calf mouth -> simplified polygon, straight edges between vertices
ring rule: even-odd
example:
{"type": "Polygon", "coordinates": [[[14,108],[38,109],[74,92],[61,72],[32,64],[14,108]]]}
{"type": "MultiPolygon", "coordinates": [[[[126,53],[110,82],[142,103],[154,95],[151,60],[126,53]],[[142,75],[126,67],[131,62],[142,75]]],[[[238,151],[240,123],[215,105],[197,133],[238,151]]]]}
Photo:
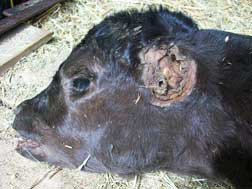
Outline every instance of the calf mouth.
{"type": "Polygon", "coordinates": [[[18,142],[15,150],[20,154],[25,157],[31,160],[36,161],[41,161],[46,158],[45,157],[46,155],[43,150],[43,146],[42,144],[38,142],[33,139],[27,138],[21,136],[18,138],[18,142]]]}
{"type": "Polygon", "coordinates": [[[45,154],[43,151],[43,146],[41,142],[39,142],[37,135],[33,133],[33,128],[29,125],[31,124],[30,119],[25,119],[27,118],[19,115],[16,115],[16,117],[12,126],[12,127],[17,133],[17,138],[18,140],[17,145],[15,149],[18,153],[27,158],[34,161],[43,161],[41,160],[45,159],[45,154]]]}
{"type": "MultiPolygon", "coordinates": [[[[22,156],[33,161],[38,162],[44,162],[49,164],[50,165],[54,165],[62,167],[75,168],[76,168],[76,166],[74,162],[69,158],[67,152],[63,151],[61,150],[63,149],[57,149],[57,141],[53,141],[48,140],[45,136],[49,137],[50,133],[49,131],[43,130],[44,128],[36,129],[39,125],[35,125],[35,123],[31,124],[31,122],[26,122],[26,121],[25,117],[21,116],[17,116],[15,120],[14,119],[13,127],[17,132],[17,144],[15,150],[22,156]]],[[[36,122],[36,124],[38,124],[41,122],[36,122]]]]}

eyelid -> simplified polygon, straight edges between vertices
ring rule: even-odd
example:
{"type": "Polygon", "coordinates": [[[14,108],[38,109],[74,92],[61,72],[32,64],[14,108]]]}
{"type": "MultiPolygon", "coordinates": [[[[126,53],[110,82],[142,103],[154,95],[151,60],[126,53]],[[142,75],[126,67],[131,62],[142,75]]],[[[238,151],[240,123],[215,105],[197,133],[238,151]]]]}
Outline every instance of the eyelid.
{"type": "Polygon", "coordinates": [[[90,80],[90,81],[94,81],[96,79],[96,75],[90,72],[89,73],[85,72],[86,73],[82,73],[74,74],[76,75],[71,78],[72,81],[77,79],[80,78],[86,78],[90,80]]]}
{"type": "Polygon", "coordinates": [[[96,75],[92,73],[88,75],[90,76],[87,78],[91,80],[89,81],[94,81],[96,79],[96,75]]]}
{"type": "Polygon", "coordinates": [[[96,73],[91,70],[93,69],[90,69],[85,66],[82,66],[78,67],[73,69],[75,70],[72,70],[70,75],[67,77],[73,80],[74,79],[81,77],[85,77],[90,79],[94,79],[96,77],[96,73]]]}
{"type": "Polygon", "coordinates": [[[96,75],[94,75],[96,74],[90,71],[90,70],[86,68],[82,74],[79,75],[83,75],[81,76],[85,77],[91,80],[94,80],[96,75]]]}

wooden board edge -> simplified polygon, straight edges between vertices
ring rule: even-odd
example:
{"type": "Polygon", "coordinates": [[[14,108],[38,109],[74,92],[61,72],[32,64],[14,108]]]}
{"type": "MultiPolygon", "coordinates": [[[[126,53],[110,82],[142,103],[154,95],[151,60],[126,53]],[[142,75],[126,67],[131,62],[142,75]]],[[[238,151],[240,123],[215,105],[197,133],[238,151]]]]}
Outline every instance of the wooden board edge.
{"type": "Polygon", "coordinates": [[[46,0],[39,2],[30,7],[19,12],[15,15],[4,18],[0,20],[0,35],[2,35],[6,32],[12,29],[30,19],[35,16],[40,14],[47,10],[56,4],[64,1],[66,0],[46,0]]]}
{"type": "Polygon", "coordinates": [[[0,76],[1,76],[5,73],[12,67],[22,58],[25,56],[26,56],[40,47],[44,44],[48,42],[48,41],[52,39],[53,33],[45,30],[43,30],[47,32],[42,38],[37,41],[33,43],[32,43],[21,53],[17,55],[13,58],[6,62],[2,65],[0,67],[0,76]]]}

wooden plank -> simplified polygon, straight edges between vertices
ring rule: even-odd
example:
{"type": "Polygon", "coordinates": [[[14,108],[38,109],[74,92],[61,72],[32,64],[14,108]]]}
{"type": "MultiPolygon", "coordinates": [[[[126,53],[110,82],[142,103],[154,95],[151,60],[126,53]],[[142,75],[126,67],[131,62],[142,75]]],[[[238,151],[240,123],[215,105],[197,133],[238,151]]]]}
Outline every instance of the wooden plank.
{"type": "Polygon", "coordinates": [[[30,0],[26,2],[25,2],[15,6],[15,7],[7,9],[6,8],[3,12],[3,15],[8,16],[13,16],[19,13],[19,12],[24,10],[30,7],[35,5],[37,3],[42,1],[44,0],[30,0]]]}
{"type": "Polygon", "coordinates": [[[17,62],[24,56],[25,56],[41,46],[42,45],[47,42],[52,38],[52,33],[35,27],[30,25],[22,25],[4,35],[0,37],[0,75],[7,71],[6,70],[12,66],[17,62]]]}
{"type": "Polygon", "coordinates": [[[32,6],[28,6],[28,7],[16,13],[16,14],[6,18],[0,20],[0,35],[4,34],[7,31],[11,29],[33,17],[40,14],[45,11],[47,10],[54,5],[60,2],[65,1],[63,0],[43,0],[33,4],[32,6]]]}

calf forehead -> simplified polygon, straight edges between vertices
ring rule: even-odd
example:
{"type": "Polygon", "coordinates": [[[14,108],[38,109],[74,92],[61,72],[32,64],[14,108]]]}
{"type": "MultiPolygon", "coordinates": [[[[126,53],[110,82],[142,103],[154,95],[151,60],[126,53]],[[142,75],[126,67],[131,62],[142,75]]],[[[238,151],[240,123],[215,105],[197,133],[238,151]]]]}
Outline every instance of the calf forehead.
{"type": "Polygon", "coordinates": [[[98,52],[95,53],[90,51],[89,49],[83,49],[79,47],[75,49],[74,49],[70,55],[60,67],[59,69],[62,75],[68,78],[71,78],[76,75],[85,74],[87,71],[96,73],[97,72],[101,71],[103,64],[102,58],[98,52]]]}
{"type": "Polygon", "coordinates": [[[191,19],[181,14],[176,14],[166,10],[160,9],[159,11],[154,9],[146,12],[144,16],[136,11],[132,11],[130,14],[127,12],[123,12],[107,18],[102,22],[91,29],[82,41],[73,51],[63,67],[64,73],[68,76],[77,73],[85,67],[92,66],[94,63],[102,65],[117,62],[122,63],[131,67],[135,67],[139,62],[138,53],[149,41],[161,36],[168,35],[171,37],[176,33],[170,31],[175,31],[181,33],[192,30],[197,30],[197,26],[193,23],[191,19]],[[175,25],[171,25],[172,22],[175,25]]]}

